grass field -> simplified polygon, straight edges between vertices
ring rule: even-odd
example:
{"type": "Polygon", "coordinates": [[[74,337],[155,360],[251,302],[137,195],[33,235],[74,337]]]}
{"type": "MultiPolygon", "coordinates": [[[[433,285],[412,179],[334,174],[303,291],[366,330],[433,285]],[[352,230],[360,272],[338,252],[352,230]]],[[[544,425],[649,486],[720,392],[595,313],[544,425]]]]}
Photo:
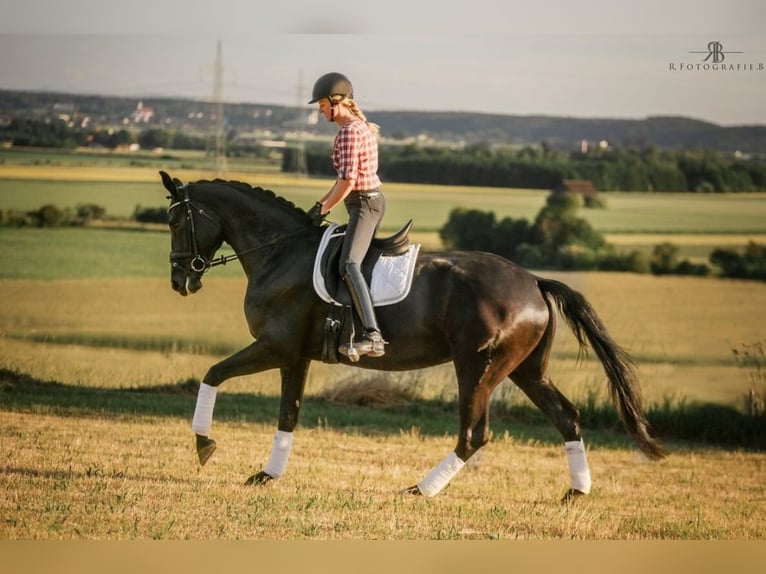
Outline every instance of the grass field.
{"type": "MultiPolygon", "coordinates": [[[[95,203],[105,206],[109,214],[124,217],[132,214],[135,206],[165,206],[167,201],[157,172],[162,168],[184,181],[212,178],[211,172],[201,169],[175,168],[170,164],[159,162],[151,167],[107,166],[94,165],[76,166],[0,164],[0,208],[27,210],[35,209],[46,203],[53,203],[63,207],[84,203],[95,203]]],[[[766,234],[766,197],[762,194],[697,194],[608,192],[604,194],[607,209],[582,210],[581,215],[590,221],[596,229],[605,233],[640,234],[654,233],[671,234],[766,234]]],[[[549,193],[545,190],[534,190],[385,183],[385,190],[388,200],[386,224],[392,230],[411,217],[417,230],[434,231],[443,226],[451,208],[466,207],[496,212],[497,217],[534,218],[549,193]]],[[[328,178],[300,178],[275,172],[231,171],[226,177],[270,189],[302,207],[308,207],[332,184],[328,178]]]]}
{"type": "MultiPolygon", "coordinates": [[[[222,388],[212,429],[220,449],[204,469],[197,468],[190,427],[197,382],[212,363],[250,342],[241,307],[246,280],[237,264],[212,271],[200,293],[183,299],[169,289],[168,233],[96,229],[0,230],[0,514],[0,539],[573,539],[765,539],[766,457],[763,453],[670,441],[671,457],[659,463],[642,463],[621,429],[584,429],[594,481],[593,494],[572,509],[556,503],[568,486],[564,453],[555,429],[538,421],[503,416],[503,409],[493,410],[493,440],[436,500],[402,497],[397,491],[416,482],[454,446],[458,415],[449,407],[457,394],[451,366],[385,376],[388,383],[416,389],[415,400],[402,406],[364,407],[335,404],[327,391],[370,376],[352,368],[313,364],[302,419],[287,475],[264,488],[243,488],[242,481],[266,462],[278,412],[279,374],[271,372],[229,380],[222,388]]],[[[545,273],[581,291],[592,302],[615,338],[636,358],[647,404],[710,402],[743,410],[750,374],[736,364],[731,350],[766,339],[761,310],[766,308],[766,283],[599,273],[545,273]]],[[[0,164],[0,208],[32,209],[66,196],[65,206],[88,201],[131,212],[136,203],[166,205],[154,167],[50,166],[51,173],[35,170],[35,180],[5,171],[29,166],[0,164]]],[[[616,196],[608,202],[620,230],[613,237],[627,245],[648,244],[664,236],[687,237],[688,245],[702,250],[711,241],[733,246],[753,232],[766,233],[745,216],[760,213],[759,201],[735,197],[732,209],[744,219],[721,223],[701,212],[720,209],[719,197],[691,198],[684,213],[683,198],[616,196]],[[676,227],[647,235],[627,226],[630,218],[617,213],[622,205],[648,210],[653,200],[663,214],[673,209],[688,235],[675,236],[676,227]],[[706,233],[690,233],[704,220],[706,233]]],[[[451,205],[535,212],[544,199],[542,192],[391,185],[392,221],[414,212],[438,228],[451,205]]],[[[577,363],[575,340],[561,323],[551,364],[552,378],[568,397],[579,404],[595,392],[605,397],[604,374],[592,358],[577,363]]],[[[289,190],[294,201],[308,205],[328,183],[266,174],[267,188],[289,190]]],[[[496,403],[529,404],[514,388],[504,384],[495,396],[496,403]]]]}
{"type": "Polygon", "coordinates": [[[426,436],[407,430],[370,435],[310,423],[298,433],[288,475],[264,488],[243,488],[241,481],[265,461],[274,426],[246,420],[220,420],[214,425],[221,449],[202,471],[196,469],[187,421],[184,417],[63,413],[55,411],[31,413],[3,413],[1,451],[14,454],[0,463],[0,488],[9,495],[0,499],[0,537],[15,539],[180,539],[209,540],[260,539],[443,539],[447,540],[532,539],[764,539],[766,531],[762,515],[764,458],[737,452],[682,450],[658,465],[640,464],[631,450],[594,447],[589,453],[596,489],[584,503],[569,510],[556,502],[567,485],[561,446],[502,434],[435,500],[400,496],[398,490],[416,481],[453,443],[450,437],[426,436]]]}
{"type": "MultiPolygon", "coordinates": [[[[637,249],[648,252],[658,243],[669,241],[680,247],[680,257],[702,262],[715,247],[735,248],[744,246],[748,241],[766,242],[766,194],[740,194],[708,195],[611,192],[606,194],[607,210],[582,210],[580,214],[622,251],[637,249]]],[[[101,163],[82,165],[21,164],[14,162],[0,163],[0,209],[33,210],[51,203],[63,208],[88,203],[104,206],[108,214],[117,217],[129,217],[137,207],[159,207],[167,205],[157,171],[164,169],[185,181],[212,177],[209,171],[178,167],[177,163],[154,159],[151,166],[105,165],[101,163]]],[[[437,231],[445,224],[452,209],[462,207],[494,212],[499,220],[505,217],[533,219],[544,204],[548,191],[454,186],[439,186],[387,183],[385,189],[387,200],[387,210],[382,232],[394,232],[410,219],[414,219],[413,238],[429,250],[442,248],[437,231]]],[[[331,182],[326,179],[298,178],[272,171],[255,172],[240,164],[239,171],[230,171],[228,177],[271,189],[303,208],[308,208],[328,189],[331,182]]],[[[334,216],[343,220],[344,214],[340,212],[334,216]]]]}
{"type": "MultiPolygon", "coordinates": [[[[182,351],[221,356],[234,352],[250,342],[241,306],[245,285],[244,278],[209,277],[200,293],[185,299],[172,292],[165,279],[77,279],[52,281],[0,280],[0,322],[5,338],[4,362],[15,367],[14,356],[30,357],[17,366],[35,376],[69,382],[77,382],[60,370],[50,373],[60,361],[66,364],[66,354],[53,364],[35,357],[50,355],[54,351],[34,352],[35,345],[46,342],[80,345],[95,370],[100,348],[169,352],[182,351]],[[21,345],[16,352],[10,352],[10,345],[21,345]],[[89,355],[88,347],[98,352],[89,355]]],[[[763,327],[756,310],[766,308],[766,284],[689,278],[659,278],[621,274],[558,274],[549,274],[579,289],[593,302],[615,338],[630,350],[640,366],[645,393],[648,400],[659,402],[670,396],[695,401],[708,401],[740,407],[747,388],[747,375],[735,363],[731,349],[764,339],[763,327]]],[[[589,360],[576,367],[577,346],[571,334],[562,325],[555,348],[556,359],[552,365],[554,379],[566,391],[582,397],[588,387],[602,380],[598,364],[589,360]]],[[[456,389],[449,368],[430,396],[447,393],[452,397],[456,389]]],[[[154,381],[151,371],[126,380],[125,385],[138,385],[142,377],[154,381]]],[[[129,360],[119,361],[123,379],[133,370],[129,360]]],[[[179,377],[202,376],[204,369],[198,365],[194,373],[184,371],[179,377]]],[[[113,376],[104,372],[88,380],[90,385],[113,376]]],[[[333,385],[341,375],[319,377],[333,385]]],[[[276,381],[272,374],[266,380],[276,381]]]]}

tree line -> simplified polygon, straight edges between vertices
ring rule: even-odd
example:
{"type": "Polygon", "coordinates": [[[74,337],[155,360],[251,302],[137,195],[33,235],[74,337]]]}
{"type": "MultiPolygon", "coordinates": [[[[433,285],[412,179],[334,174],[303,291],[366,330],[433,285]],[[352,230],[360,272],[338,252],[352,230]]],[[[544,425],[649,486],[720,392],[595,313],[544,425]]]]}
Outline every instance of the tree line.
{"type": "MultiPolygon", "coordinates": [[[[670,151],[651,146],[593,148],[584,153],[555,150],[544,143],[537,147],[513,148],[476,144],[460,149],[415,145],[383,145],[380,149],[380,174],[384,181],[433,184],[543,189],[555,189],[565,180],[590,180],[598,191],[715,192],[766,191],[766,158],[743,157],[706,150],[670,151]]],[[[8,126],[0,127],[0,141],[19,146],[62,148],[97,145],[112,149],[135,142],[147,149],[160,148],[205,150],[209,138],[179,130],[150,127],[138,132],[126,129],[88,129],[70,126],[60,121],[13,119],[8,126]]],[[[305,150],[308,173],[315,175],[336,176],[326,145],[309,147],[305,150]]],[[[234,146],[234,134],[229,134],[229,154],[262,154],[257,146],[234,146]]],[[[288,172],[298,165],[295,148],[286,148],[283,154],[282,170],[288,172]]]]}
{"type": "Polygon", "coordinates": [[[678,246],[667,242],[656,245],[650,255],[636,250],[626,253],[619,252],[584,219],[577,216],[577,212],[583,204],[582,196],[568,192],[550,194],[534,220],[505,218],[498,220],[493,212],[462,208],[456,208],[451,211],[447,223],[438,231],[445,248],[492,252],[526,267],[536,269],[622,271],[663,275],[688,275],[707,276],[715,273],[721,277],[766,280],[766,246],[750,242],[742,253],[732,249],[715,249],[709,256],[709,263],[696,263],[680,258],[678,246]]]}
{"type": "MultiPolygon", "coordinates": [[[[672,152],[651,147],[641,148],[599,149],[591,153],[563,153],[544,146],[514,150],[481,144],[460,150],[415,146],[383,146],[380,158],[382,179],[403,182],[556,189],[564,179],[589,179],[598,190],[720,192],[766,190],[766,161],[729,156],[707,150],[672,152]]],[[[574,194],[552,194],[534,221],[504,219],[497,222],[494,213],[462,209],[454,210],[439,234],[447,247],[495,252],[528,267],[562,269],[591,269],[678,274],[708,275],[715,269],[724,277],[766,279],[766,247],[751,242],[742,253],[718,248],[709,255],[711,266],[679,260],[677,247],[668,243],[656,246],[651,258],[640,252],[618,253],[588,223],[575,215],[583,200],[574,194]]],[[[63,123],[17,119],[0,129],[0,141],[10,141],[17,145],[51,147],[71,147],[96,143],[108,147],[134,142],[136,135],[126,130],[90,131],[74,129],[63,123]]],[[[0,226],[50,227],[86,224],[105,215],[101,206],[88,205],[62,210],[51,204],[30,212],[0,211],[0,226]]],[[[145,147],[187,148],[205,145],[205,140],[169,130],[150,128],[138,135],[138,142],[145,147]]],[[[306,149],[306,164],[310,173],[335,176],[326,146],[306,149]]],[[[156,213],[138,206],[134,217],[138,222],[164,221],[166,216],[160,209],[156,213]]],[[[288,172],[295,164],[295,150],[286,149],[282,169],[288,172]]]]}
{"type": "Polygon", "coordinates": [[[72,127],[61,121],[45,121],[17,118],[11,121],[9,125],[0,128],[0,141],[10,142],[14,146],[72,149],[76,147],[91,146],[99,146],[114,150],[121,146],[137,143],[144,148],[151,149],[159,147],[165,148],[202,150],[206,149],[207,137],[194,135],[178,130],[171,130],[159,128],[150,128],[137,132],[123,128],[91,129],[72,127]]]}
{"type": "MultiPolygon", "coordinates": [[[[415,145],[381,147],[379,154],[379,173],[384,180],[410,183],[542,189],[555,189],[565,180],[590,180],[598,191],[708,192],[743,192],[766,191],[766,159],[739,157],[706,150],[668,151],[651,146],[639,148],[597,148],[586,153],[555,151],[544,145],[519,149],[490,147],[484,143],[457,150],[441,147],[426,147],[415,145]]],[[[306,164],[310,174],[335,176],[334,170],[326,146],[306,149],[306,164]]],[[[290,171],[294,165],[295,150],[286,150],[283,160],[283,171],[290,171]]]]}

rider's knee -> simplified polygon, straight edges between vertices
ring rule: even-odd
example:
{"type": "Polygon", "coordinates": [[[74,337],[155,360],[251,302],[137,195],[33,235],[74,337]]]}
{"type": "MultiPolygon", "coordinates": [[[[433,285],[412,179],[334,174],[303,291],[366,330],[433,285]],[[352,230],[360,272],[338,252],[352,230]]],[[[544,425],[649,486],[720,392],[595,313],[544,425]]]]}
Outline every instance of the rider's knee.
{"type": "Polygon", "coordinates": [[[360,264],[350,259],[348,259],[340,263],[339,268],[340,274],[343,279],[350,274],[357,270],[361,269],[360,264]]]}

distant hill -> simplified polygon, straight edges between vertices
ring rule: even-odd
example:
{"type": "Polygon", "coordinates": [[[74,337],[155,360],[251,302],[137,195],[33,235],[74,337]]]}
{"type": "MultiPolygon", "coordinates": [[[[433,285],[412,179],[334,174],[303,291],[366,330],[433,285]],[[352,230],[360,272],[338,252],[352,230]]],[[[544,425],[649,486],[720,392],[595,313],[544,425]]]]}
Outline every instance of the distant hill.
{"type": "Polygon", "coordinates": [[[398,131],[421,132],[443,139],[463,139],[469,142],[485,141],[524,144],[546,142],[553,145],[576,146],[582,139],[593,143],[605,140],[611,144],[650,145],[669,149],[704,148],[727,152],[766,153],[766,126],[746,126],[724,127],[711,123],[684,117],[652,117],[641,120],[611,119],[584,119],[544,116],[520,116],[472,113],[424,112],[379,112],[369,115],[384,128],[387,133],[394,133],[398,131]]]}
{"type": "MultiPolygon", "coordinates": [[[[546,116],[524,116],[460,112],[388,111],[370,111],[367,118],[382,125],[382,135],[398,139],[417,138],[442,142],[536,145],[545,142],[552,147],[577,149],[583,139],[593,144],[604,140],[613,145],[655,146],[666,149],[702,148],[725,152],[766,154],[766,126],[760,125],[726,127],[690,118],[672,116],[651,117],[644,119],[588,119],[546,116]]],[[[142,129],[153,127],[182,129],[203,132],[211,129],[212,103],[196,100],[146,97],[142,99],[73,94],[0,90],[0,122],[12,117],[63,118],[79,125],[84,122],[87,127],[127,125],[142,129]]],[[[223,105],[227,128],[238,133],[270,133],[277,139],[296,129],[313,110],[309,108],[240,103],[223,105]]],[[[321,120],[314,124],[303,124],[307,130],[318,135],[335,133],[334,127],[321,120]]]]}

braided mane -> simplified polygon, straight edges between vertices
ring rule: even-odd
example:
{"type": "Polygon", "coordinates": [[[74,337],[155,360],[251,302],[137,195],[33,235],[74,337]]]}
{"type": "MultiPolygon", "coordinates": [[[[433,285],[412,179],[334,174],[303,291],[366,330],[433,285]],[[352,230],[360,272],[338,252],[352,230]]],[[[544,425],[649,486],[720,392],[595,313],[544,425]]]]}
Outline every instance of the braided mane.
{"type": "Polygon", "coordinates": [[[255,187],[248,183],[234,180],[225,180],[217,178],[213,180],[197,180],[194,184],[202,184],[225,185],[247,194],[255,194],[273,204],[284,212],[296,217],[300,217],[303,220],[308,220],[308,216],[305,210],[297,206],[292,202],[278,195],[273,191],[260,187],[255,187]]]}

